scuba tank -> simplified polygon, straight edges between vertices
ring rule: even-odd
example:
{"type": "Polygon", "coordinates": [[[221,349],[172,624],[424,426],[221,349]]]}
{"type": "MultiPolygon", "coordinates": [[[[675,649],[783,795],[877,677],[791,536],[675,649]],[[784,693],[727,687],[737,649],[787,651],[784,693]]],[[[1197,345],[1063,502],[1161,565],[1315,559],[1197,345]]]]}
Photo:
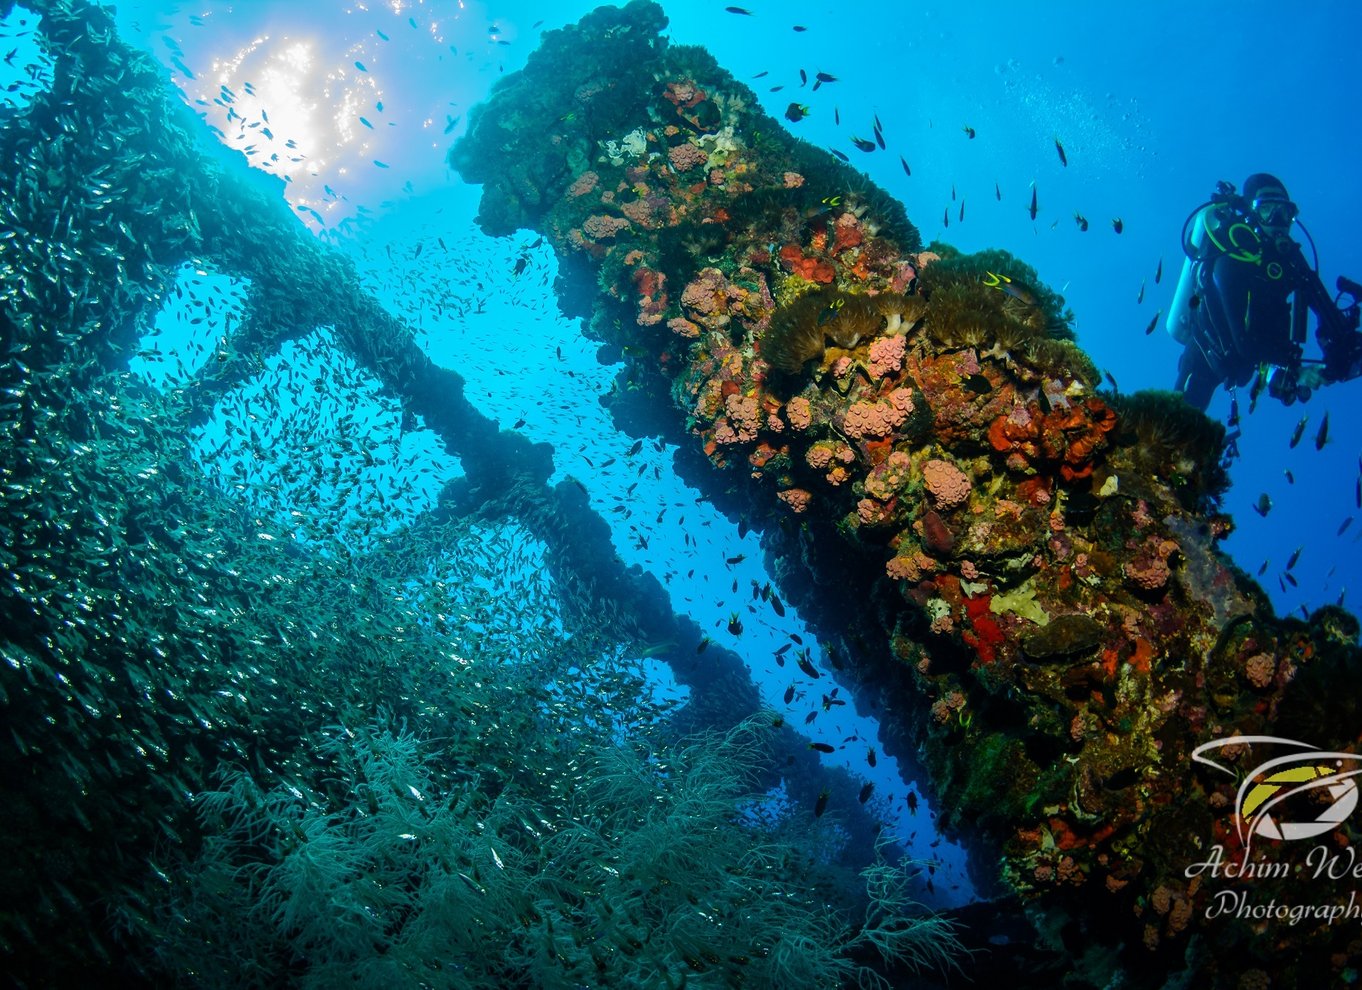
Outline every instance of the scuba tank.
{"type": "Polygon", "coordinates": [[[1191,213],[1184,224],[1182,243],[1185,256],[1175,291],[1165,323],[1166,330],[1179,344],[1186,345],[1193,339],[1194,315],[1192,301],[1196,291],[1197,273],[1201,263],[1209,253],[1206,225],[1207,214],[1218,205],[1212,201],[1204,204],[1191,213]]]}
{"type": "MultiPolygon", "coordinates": [[[[1243,253],[1246,248],[1256,247],[1259,238],[1255,229],[1248,223],[1247,205],[1231,183],[1219,181],[1213,196],[1195,209],[1186,219],[1182,233],[1182,243],[1185,259],[1165,324],[1167,331],[1179,344],[1196,343],[1197,308],[1206,301],[1197,297],[1202,288],[1208,263],[1223,254],[1241,260],[1248,260],[1252,255],[1243,253]]],[[[1217,343],[1201,341],[1203,347],[1209,343],[1222,348],[1230,343],[1223,341],[1217,343]]]]}

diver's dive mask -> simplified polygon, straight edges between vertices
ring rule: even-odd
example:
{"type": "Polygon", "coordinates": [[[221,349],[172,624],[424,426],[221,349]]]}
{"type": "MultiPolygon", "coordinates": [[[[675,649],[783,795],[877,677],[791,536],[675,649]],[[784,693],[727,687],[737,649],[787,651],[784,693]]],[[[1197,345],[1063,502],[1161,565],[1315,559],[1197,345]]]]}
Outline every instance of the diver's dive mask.
{"type": "Polygon", "coordinates": [[[1252,211],[1265,228],[1288,228],[1298,215],[1298,207],[1279,191],[1271,190],[1253,199],[1251,205],[1252,211]]]}

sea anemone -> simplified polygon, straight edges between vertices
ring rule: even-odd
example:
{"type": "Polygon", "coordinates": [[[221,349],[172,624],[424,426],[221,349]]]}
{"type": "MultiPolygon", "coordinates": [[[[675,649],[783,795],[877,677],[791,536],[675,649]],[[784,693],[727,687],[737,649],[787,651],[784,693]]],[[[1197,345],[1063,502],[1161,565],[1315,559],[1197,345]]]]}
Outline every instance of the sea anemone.
{"type": "Polygon", "coordinates": [[[798,373],[810,359],[823,359],[830,345],[847,350],[866,344],[876,335],[886,332],[895,333],[920,318],[925,304],[921,300],[889,293],[873,296],[825,288],[806,293],[776,311],[761,342],[762,356],[774,369],[791,374],[798,373]]]}
{"type": "Polygon", "coordinates": [[[1010,332],[998,303],[981,292],[975,286],[956,280],[949,280],[927,291],[930,306],[924,325],[925,332],[929,340],[938,347],[948,349],[995,344],[1007,349],[1019,342],[1021,335],[1010,332]]]}
{"type": "Polygon", "coordinates": [[[951,348],[985,346],[1011,351],[1033,341],[1049,339],[1072,340],[1071,315],[1063,309],[1063,299],[1040,284],[1034,270],[1005,252],[993,250],[967,256],[946,245],[932,244],[932,250],[942,256],[921,270],[919,289],[932,305],[926,328],[930,338],[941,347],[951,348]]]}
{"type": "Polygon", "coordinates": [[[1027,341],[1020,351],[1030,365],[1056,378],[1074,380],[1082,383],[1090,389],[1095,389],[1102,379],[1096,366],[1086,352],[1068,340],[1059,340],[1046,337],[1027,341]]]}
{"type": "Polygon", "coordinates": [[[1182,503],[1189,508],[1201,508],[1203,501],[1217,502],[1228,487],[1229,479],[1222,463],[1225,428],[1189,404],[1177,393],[1148,390],[1129,395],[1111,396],[1107,400],[1118,415],[1117,442],[1126,448],[1137,472],[1148,477],[1171,479],[1182,503]]]}

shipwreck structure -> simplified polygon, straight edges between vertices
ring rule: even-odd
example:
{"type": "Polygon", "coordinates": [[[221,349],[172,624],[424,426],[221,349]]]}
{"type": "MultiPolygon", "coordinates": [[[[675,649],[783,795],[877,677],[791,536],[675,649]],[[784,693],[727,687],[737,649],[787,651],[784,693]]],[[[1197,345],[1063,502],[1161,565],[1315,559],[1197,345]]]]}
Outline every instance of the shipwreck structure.
{"type": "MultiPolygon", "coordinates": [[[[1280,978],[1334,980],[1350,965],[1349,938],[1319,919],[1288,926],[1216,914],[1215,898],[1248,888],[1202,867],[1216,848],[1229,860],[1245,856],[1237,784],[1268,757],[1247,744],[1220,749],[1223,773],[1192,759],[1198,746],[1233,734],[1305,740],[1322,751],[1345,751],[1359,739],[1357,620],[1332,606],[1303,621],[1275,617],[1265,594],[1216,547],[1234,523],[1219,512],[1223,429],[1169,394],[1110,392],[1070,334],[1061,302],[1024,262],[1000,250],[965,256],[943,245],[927,248],[901,206],[848,165],[788,135],[704,50],[668,44],[661,7],[639,0],[547,35],[523,71],[504,78],[449,155],[452,166],[484,189],[479,222],[492,235],[527,228],[544,234],[558,251],[560,305],[625,362],[629,401],[618,408],[620,423],[689,442],[688,473],[734,514],[763,525],[772,573],[863,677],[911,694],[916,717],[890,730],[928,766],[945,825],[970,841],[1001,884],[1038,908],[1042,930],[1069,945],[1075,971],[1093,972],[1111,945],[1121,948],[1121,966],[1152,984],[1185,965],[1219,987],[1273,973],[1280,978]],[[1275,959],[1287,947],[1312,947],[1311,962],[1284,978],[1275,959]]],[[[1252,883],[1252,898],[1297,901],[1334,893],[1287,876],[1252,883]]],[[[1327,841],[1346,848],[1359,836],[1346,822],[1327,841]]]]}

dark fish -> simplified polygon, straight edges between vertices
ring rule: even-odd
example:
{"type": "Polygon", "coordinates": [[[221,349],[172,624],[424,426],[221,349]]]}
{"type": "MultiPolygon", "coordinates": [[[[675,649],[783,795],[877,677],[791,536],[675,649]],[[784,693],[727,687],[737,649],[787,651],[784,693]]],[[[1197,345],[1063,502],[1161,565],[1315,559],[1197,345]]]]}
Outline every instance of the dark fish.
{"type": "Polygon", "coordinates": [[[1145,292],[1146,283],[1143,279],[1137,296],[1137,305],[1142,304],[1145,292]]]}
{"type": "Polygon", "coordinates": [[[831,74],[819,71],[815,77],[816,81],[820,83],[830,83],[838,81],[837,77],[831,75],[831,74]]]}
{"type": "Polygon", "coordinates": [[[759,79],[764,77],[769,74],[769,70],[764,70],[750,78],[755,79],[759,79]]]}
{"type": "Polygon", "coordinates": [[[1291,571],[1298,561],[1303,550],[1303,546],[1299,546],[1290,556],[1286,565],[1286,571],[1291,571]]]}
{"type": "Polygon", "coordinates": [[[1161,316],[1161,310],[1159,310],[1151,319],[1145,330],[1145,336],[1149,335],[1153,333],[1158,323],[1161,316]]]}
{"type": "Polygon", "coordinates": [[[1029,208],[1029,213],[1030,217],[1033,221],[1036,219],[1038,211],[1037,192],[1036,188],[1033,183],[1032,188],[1032,195],[1029,208]]]}
{"type": "Polygon", "coordinates": [[[1061,143],[1057,137],[1053,140],[1062,166],[1067,167],[1067,156],[1061,143]]]}
{"type": "Polygon", "coordinates": [[[827,790],[823,790],[818,797],[814,809],[814,814],[816,818],[820,817],[825,811],[828,803],[829,793],[827,790]]]}
{"type": "Polygon", "coordinates": [[[960,206],[958,220],[961,222],[963,222],[965,211],[965,204],[963,200],[960,202],[960,206]]]}
{"type": "Polygon", "coordinates": [[[711,642],[707,636],[703,636],[697,646],[696,651],[697,655],[702,653],[707,649],[711,642]]]}
{"type": "Polygon", "coordinates": [[[887,150],[887,146],[880,128],[876,126],[873,131],[876,142],[881,150],[887,150]]]}
{"type": "Polygon", "coordinates": [[[1113,390],[1114,391],[1119,393],[1119,387],[1117,382],[1113,375],[1108,371],[1104,371],[1104,377],[1110,384],[1113,390]]]}
{"type": "Polygon", "coordinates": [[[1031,306],[1038,305],[1035,295],[1023,285],[1004,274],[998,274],[991,272],[986,272],[982,280],[983,284],[996,289],[1026,305],[1031,306]]]}
{"type": "Polygon", "coordinates": [[[952,201],[957,201],[957,195],[956,188],[954,183],[952,183],[951,190],[951,197],[952,201]]]}
{"type": "Polygon", "coordinates": [[[1075,211],[1074,218],[1080,232],[1086,232],[1089,226],[1089,222],[1079,212],[1075,211]]]}
{"type": "Polygon", "coordinates": [[[809,748],[813,749],[821,753],[830,754],[836,750],[832,745],[820,742],[814,742],[809,744],[809,748]]]}
{"type": "Polygon", "coordinates": [[[834,106],[834,123],[836,126],[840,126],[840,112],[838,107],[834,106]]]}
{"type": "Polygon", "coordinates": [[[1162,268],[1162,258],[1160,258],[1156,270],[1154,280],[1157,285],[1161,280],[1162,268]]]}
{"type": "Polygon", "coordinates": [[[1295,427],[1289,443],[1289,448],[1294,449],[1299,443],[1302,438],[1308,419],[1308,414],[1302,417],[1295,427]]]}
{"type": "Polygon", "coordinates": [[[752,12],[744,8],[735,6],[729,6],[725,8],[726,12],[739,15],[752,16],[752,12]]]}
{"type": "Polygon", "coordinates": [[[633,444],[626,455],[630,457],[637,455],[641,450],[644,442],[640,439],[633,444]]]}
{"type": "Polygon", "coordinates": [[[1316,450],[1322,450],[1328,439],[1328,429],[1329,415],[1326,409],[1314,441],[1316,450]]]}
{"type": "Polygon", "coordinates": [[[1123,221],[1120,217],[1112,219],[1112,226],[1115,233],[1120,235],[1123,231],[1123,221]]]}
{"type": "Polygon", "coordinates": [[[737,612],[732,612],[726,627],[730,633],[735,636],[741,636],[744,627],[737,612]]]}
{"type": "Polygon", "coordinates": [[[1257,511],[1260,516],[1265,517],[1270,511],[1273,504],[1269,495],[1264,491],[1259,497],[1254,506],[1255,511],[1257,511]]]}
{"type": "Polygon", "coordinates": [[[900,159],[901,165],[906,176],[911,176],[911,170],[909,166],[904,157],[900,154],[900,159]]]}
{"type": "Polygon", "coordinates": [[[1294,588],[1298,587],[1298,583],[1294,576],[1289,573],[1283,573],[1282,578],[1294,588]]]}
{"type": "Polygon", "coordinates": [[[809,107],[795,102],[791,102],[786,109],[784,117],[792,122],[797,122],[802,120],[809,115],[810,111],[809,107]]]}
{"type": "Polygon", "coordinates": [[[797,664],[802,672],[807,676],[814,679],[818,679],[820,675],[816,668],[812,664],[806,651],[802,651],[797,658],[797,664]]]}
{"type": "Polygon", "coordinates": [[[867,754],[867,761],[869,766],[873,768],[877,763],[877,758],[876,751],[873,747],[868,749],[867,754]]]}
{"type": "Polygon", "coordinates": [[[858,798],[860,804],[865,804],[872,795],[874,788],[874,784],[868,781],[861,789],[858,798]]]}
{"type": "Polygon", "coordinates": [[[943,210],[943,226],[947,228],[949,227],[949,212],[948,207],[943,210]]]}
{"type": "MultiPolygon", "coordinates": [[[[816,322],[818,326],[822,326],[831,321],[841,309],[845,303],[845,298],[838,298],[828,306],[821,310],[817,318],[816,322]]],[[[836,206],[840,201],[840,197],[832,197],[831,196],[829,205],[836,206]]],[[[826,198],[824,202],[829,202],[826,198]]]]}
{"type": "Polygon", "coordinates": [[[906,798],[906,803],[911,815],[915,815],[918,807],[918,799],[915,791],[910,791],[906,798]]]}
{"type": "Polygon", "coordinates": [[[784,89],[784,84],[780,84],[775,86],[770,87],[769,92],[775,93],[780,91],[784,89]]]}
{"type": "Polygon", "coordinates": [[[1295,481],[1293,473],[1288,469],[1284,471],[1284,475],[1288,484],[1293,486],[1295,481]]]}
{"type": "Polygon", "coordinates": [[[1000,187],[996,181],[995,184],[995,197],[997,201],[1001,202],[1001,194],[1000,187]]]}
{"type": "Polygon", "coordinates": [[[784,703],[787,705],[791,703],[795,695],[795,689],[793,685],[789,685],[784,694],[784,703]]]}
{"type": "Polygon", "coordinates": [[[846,154],[837,149],[829,149],[833,155],[843,162],[849,163],[850,159],[846,154]]]}
{"type": "Polygon", "coordinates": [[[738,554],[738,555],[726,558],[725,563],[730,566],[738,564],[745,560],[745,554],[738,554]]]}
{"type": "Polygon", "coordinates": [[[974,374],[966,378],[964,382],[967,389],[975,394],[984,395],[989,394],[992,390],[993,386],[987,377],[981,374],[974,374]]]}
{"type": "Polygon", "coordinates": [[[877,146],[875,142],[870,140],[862,139],[856,136],[852,136],[851,141],[857,148],[863,152],[871,152],[875,151],[877,146]]]}
{"type": "Polygon", "coordinates": [[[974,128],[967,125],[961,127],[968,139],[973,140],[976,136],[976,132],[974,128]]]}
{"type": "Polygon", "coordinates": [[[801,87],[807,84],[808,79],[807,74],[803,68],[799,69],[799,74],[801,81],[801,87]]]}
{"type": "Polygon", "coordinates": [[[1354,516],[1347,516],[1337,529],[1336,536],[1341,536],[1349,528],[1353,521],[1354,516]]]}
{"type": "Polygon", "coordinates": [[[784,617],[786,614],[786,610],[780,599],[773,593],[769,599],[773,609],[779,617],[784,617]]]}
{"type": "Polygon", "coordinates": [[[802,25],[793,25],[792,30],[796,32],[803,32],[807,31],[807,27],[802,25]]]}

